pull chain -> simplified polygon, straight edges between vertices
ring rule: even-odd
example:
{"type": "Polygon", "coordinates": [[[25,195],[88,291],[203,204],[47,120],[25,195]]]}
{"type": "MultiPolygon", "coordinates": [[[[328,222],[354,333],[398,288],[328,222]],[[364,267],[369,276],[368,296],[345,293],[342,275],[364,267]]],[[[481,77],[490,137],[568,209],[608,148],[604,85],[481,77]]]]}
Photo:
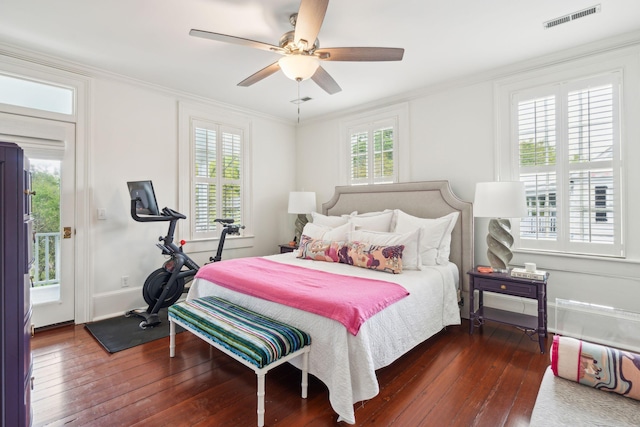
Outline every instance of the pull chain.
{"type": "Polygon", "coordinates": [[[299,78],[295,80],[297,80],[297,122],[299,125],[300,121],[300,102],[301,104],[300,95],[300,85],[301,79],[299,78]]]}

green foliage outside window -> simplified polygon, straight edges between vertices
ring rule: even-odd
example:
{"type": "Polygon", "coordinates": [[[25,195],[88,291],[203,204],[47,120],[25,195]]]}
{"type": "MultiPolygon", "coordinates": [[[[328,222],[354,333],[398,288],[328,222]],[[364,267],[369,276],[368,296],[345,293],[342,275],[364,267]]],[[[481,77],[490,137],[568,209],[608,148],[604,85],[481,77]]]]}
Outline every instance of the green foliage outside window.
{"type": "Polygon", "coordinates": [[[352,135],[351,148],[351,163],[352,179],[366,179],[368,176],[368,135],[366,132],[352,135]]]}
{"type": "Polygon", "coordinates": [[[529,166],[552,165],[556,165],[556,147],[545,140],[540,140],[534,143],[533,139],[532,140],[520,141],[519,145],[520,149],[520,166],[529,166]]]}
{"type": "Polygon", "coordinates": [[[52,171],[48,165],[40,165],[34,162],[32,166],[32,189],[36,194],[32,199],[32,213],[34,220],[34,233],[40,234],[47,233],[58,233],[57,235],[38,237],[37,242],[37,250],[38,258],[36,262],[39,271],[31,271],[35,282],[46,280],[48,270],[50,279],[55,275],[56,255],[56,241],[59,241],[60,225],[60,174],[59,169],[52,171]],[[47,245],[50,250],[46,251],[47,245]]]}
{"type": "Polygon", "coordinates": [[[388,177],[393,176],[394,170],[394,160],[393,156],[394,144],[394,137],[393,128],[378,129],[373,131],[373,147],[369,146],[369,136],[368,132],[355,133],[351,135],[351,178],[355,180],[369,178],[371,173],[376,178],[388,177]],[[372,158],[370,158],[370,149],[371,147],[373,153],[372,158]]]}

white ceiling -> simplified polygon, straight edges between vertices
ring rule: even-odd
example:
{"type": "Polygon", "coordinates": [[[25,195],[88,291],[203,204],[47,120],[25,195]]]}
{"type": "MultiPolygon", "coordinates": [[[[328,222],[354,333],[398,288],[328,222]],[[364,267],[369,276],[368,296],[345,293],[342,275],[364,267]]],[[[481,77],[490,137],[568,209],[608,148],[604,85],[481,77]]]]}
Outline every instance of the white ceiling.
{"type": "MultiPolygon", "coordinates": [[[[276,53],[192,37],[187,34],[193,28],[238,36],[277,45],[281,35],[292,29],[287,17],[298,10],[300,0],[112,0],[100,2],[81,0],[2,0],[0,4],[0,43],[43,53],[77,63],[291,120],[297,118],[297,107],[289,101],[298,98],[297,84],[279,72],[249,87],[238,87],[236,83],[280,58],[276,53]]],[[[310,80],[300,83],[300,96],[314,98],[301,106],[301,120],[413,91],[453,79],[465,77],[506,65],[640,29],[640,0],[331,0],[319,35],[320,47],[380,46],[405,48],[405,54],[402,62],[324,62],[323,66],[342,88],[341,92],[329,96],[310,80]],[[598,4],[602,12],[547,30],[543,29],[542,22],[598,4]]]]}

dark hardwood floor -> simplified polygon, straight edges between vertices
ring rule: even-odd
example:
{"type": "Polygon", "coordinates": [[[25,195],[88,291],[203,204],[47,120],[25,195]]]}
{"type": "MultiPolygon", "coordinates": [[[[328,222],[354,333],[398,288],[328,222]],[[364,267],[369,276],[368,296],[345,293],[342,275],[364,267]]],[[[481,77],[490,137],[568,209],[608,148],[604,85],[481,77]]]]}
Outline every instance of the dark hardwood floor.
{"type": "MultiPolygon", "coordinates": [[[[168,337],[114,354],[108,354],[80,324],[37,332],[32,341],[34,368],[33,413],[34,425],[149,426],[256,426],[256,376],[252,371],[214,349],[189,333],[177,334],[178,355],[173,359],[169,358],[168,337]]],[[[375,398],[355,405],[357,426],[528,426],[541,378],[549,362],[548,353],[540,354],[538,344],[516,328],[488,322],[482,331],[469,335],[467,320],[460,326],[450,327],[414,349],[390,366],[377,371],[381,391],[375,398]]],[[[287,364],[270,371],[266,378],[266,404],[265,425],[270,426],[323,426],[348,425],[336,422],[337,416],[329,406],[327,387],[311,376],[308,399],[300,399],[300,371],[287,364]]]]}

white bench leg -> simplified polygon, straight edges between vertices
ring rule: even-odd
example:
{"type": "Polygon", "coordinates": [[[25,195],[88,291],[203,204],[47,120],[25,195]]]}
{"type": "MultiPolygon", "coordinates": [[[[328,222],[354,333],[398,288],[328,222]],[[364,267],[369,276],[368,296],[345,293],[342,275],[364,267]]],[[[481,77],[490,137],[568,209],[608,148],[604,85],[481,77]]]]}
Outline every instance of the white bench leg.
{"type": "MultiPolygon", "coordinates": [[[[309,345],[271,362],[270,364],[259,368],[253,363],[236,354],[224,346],[219,342],[210,338],[203,333],[200,333],[198,328],[192,328],[190,322],[181,318],[170,318],[170,357],[175,357],[175,345],[176,324],[188,329],[193,334],[244,365],[253,369],[257,376],[257,423],[258,427],[264,427],[265,409],[265,393],[266,373],[272,368],[290,360],[296,357],[302,356],[302,378],[301,382],[302,394],[302,398],[307,398],[308,392],[308,383],[309,353],[310,347],[309,345]]],[[[231,333],[230,337],[238,337],[231,333]]]]}
{"type": "Polygon", "coordinates": [[[307,398],[308,388],[308,369],[309,351],[307,351],[303,353],[302,365],[302,384],[301,382],[302,390],[302,398],[307,398]]]}
{"type": "Polygon", "coordinates": [[[174,357],[175,355],[175,323],[169,319],[170,327],[170,357],[174,357]]]}
{"type": "Polygon", "coordinates": [[[257,423],[258,427],[264,427],[265,402],[265,373],[257,373],[257,399],[258,397],[257,406],[257,415],[258,421],[257,423]]]}

